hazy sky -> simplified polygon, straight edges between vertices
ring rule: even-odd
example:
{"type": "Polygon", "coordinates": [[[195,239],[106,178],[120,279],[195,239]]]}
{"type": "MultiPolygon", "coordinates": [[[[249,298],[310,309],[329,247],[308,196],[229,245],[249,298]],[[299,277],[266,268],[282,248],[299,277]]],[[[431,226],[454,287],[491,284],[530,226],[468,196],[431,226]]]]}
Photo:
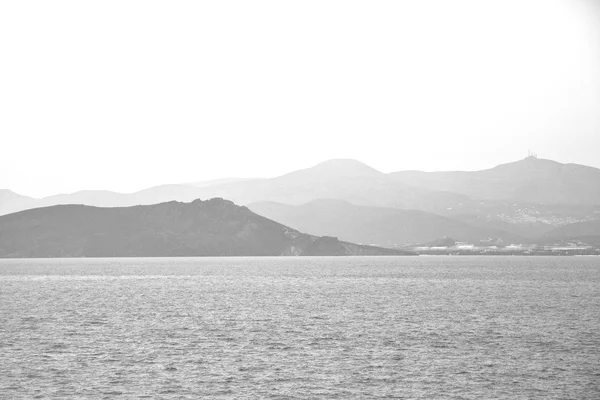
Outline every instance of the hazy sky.
{"type": "Polygon", "coordinates": [[[132,191],[157,184],[227,177],[270,177],[333,158],[356,158],[384,172],[407,169],[438,170],[481,169],[525,157],[529,148],[539,153],[539,157],[600,167],[600,0],[404,1],[148,1],[10,1],[0,1],[0,187],[35,196],[86,189],[132,191]]]}

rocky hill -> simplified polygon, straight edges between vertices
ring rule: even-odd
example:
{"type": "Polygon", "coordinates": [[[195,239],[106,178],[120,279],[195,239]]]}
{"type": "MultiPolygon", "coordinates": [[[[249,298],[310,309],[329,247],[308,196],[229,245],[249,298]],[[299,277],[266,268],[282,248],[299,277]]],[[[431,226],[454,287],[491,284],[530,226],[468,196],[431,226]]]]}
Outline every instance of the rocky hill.
{"type": "Polygon", "coordinates": [[[0,257],[115,257],[144,256],[262,256],[347,255],[385,255],[404,254],[392,250],[343,242],[333,237],[318,237],[302,233],[256,214],[227,200],[216,198],[206,201],[196,200],[190,203],[170,202],[144,206],[105,208],[80,205],[61,205],[28,210],[0,217],[0,257]]]}

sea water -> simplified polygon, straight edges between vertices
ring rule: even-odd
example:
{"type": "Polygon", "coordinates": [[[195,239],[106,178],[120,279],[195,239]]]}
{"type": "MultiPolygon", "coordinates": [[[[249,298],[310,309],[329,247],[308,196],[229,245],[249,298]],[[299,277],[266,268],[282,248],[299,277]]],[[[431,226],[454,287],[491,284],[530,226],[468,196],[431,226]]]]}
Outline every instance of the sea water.
{"type": "Polygon", "coordinates": [[[474,257],[216,258],[161,258],[0,260],[0,399],[40,398],[156,398],[171,399],[220,398],[326,399],[371,398],[442,399],[600,399],[600,258],[596,257],[474,257]]]}

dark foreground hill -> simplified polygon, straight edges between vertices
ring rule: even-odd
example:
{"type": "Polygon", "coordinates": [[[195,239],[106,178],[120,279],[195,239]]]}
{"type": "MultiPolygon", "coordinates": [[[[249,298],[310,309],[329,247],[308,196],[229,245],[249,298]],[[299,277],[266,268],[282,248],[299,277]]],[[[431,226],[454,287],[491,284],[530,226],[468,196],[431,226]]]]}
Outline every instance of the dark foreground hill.
{"type": "Polygon", "coordinates": [[[140,256],[275,256],[308,255],[391,255],[403,253],[392,250],[343,242],[333,237],[320,237],[304,234],[254,213],[247,208],[219,198],[204,201],[196,200],[190,203],[169,202],[154,205],[119,208],[102,208],[79,205],[62,205],[28,210],[0,217],[0,257],[117,257],[140,256]]]}

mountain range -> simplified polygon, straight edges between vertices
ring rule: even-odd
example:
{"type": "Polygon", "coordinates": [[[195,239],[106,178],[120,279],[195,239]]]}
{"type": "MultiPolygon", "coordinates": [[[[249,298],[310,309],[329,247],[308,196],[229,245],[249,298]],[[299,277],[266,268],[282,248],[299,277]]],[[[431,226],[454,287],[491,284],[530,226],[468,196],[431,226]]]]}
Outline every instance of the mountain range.
{"type": "MultiPolygon", "coordinates": [[[[528,157],[522,160],[500,165],[487,170],[438,172],[404,171],[383,173],[356,160],[340,159],[327,161],[306,169],[267,179],[230,179],[182,184],[165,184],[129,194],[95,190],[56,195],[38,199],[19,195],[8,190],[0,191],[0,215],[33,208],[65,204],[80,204],[102,207],[125,207],[174,201],[190,202],[196,199],[225,198],[293,228],[312,234],[332,236],[362,243],[375,243],[387,246],[421,243],[445,236],[472,242],[483,241],[521,242],[561,236],[560,230],[574,223],[572,229],[587,232],[585,222],[600,219],[600,169],[575,164],[564,164],[534,157],[528,157]]],[[[571,237],[584,236],[570,231],[571,237]]]]}

